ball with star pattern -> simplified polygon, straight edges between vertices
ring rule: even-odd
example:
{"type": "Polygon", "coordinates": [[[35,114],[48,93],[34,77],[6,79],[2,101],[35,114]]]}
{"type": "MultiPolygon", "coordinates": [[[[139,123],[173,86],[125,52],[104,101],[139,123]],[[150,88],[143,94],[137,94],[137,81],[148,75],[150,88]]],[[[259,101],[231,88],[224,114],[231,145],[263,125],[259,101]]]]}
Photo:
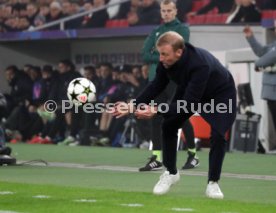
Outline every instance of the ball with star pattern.
{"type": "Polygon", "coordinates": [[[77,79],[73,79],[69,84],[67,90],[67,96],[70,101],[74,104],[80,106],[78,105],[83,105],[87,103],[94,102],[96,101],[96,90],[95,86],[91,81],[86,78],[75,78],[77,79]]]}

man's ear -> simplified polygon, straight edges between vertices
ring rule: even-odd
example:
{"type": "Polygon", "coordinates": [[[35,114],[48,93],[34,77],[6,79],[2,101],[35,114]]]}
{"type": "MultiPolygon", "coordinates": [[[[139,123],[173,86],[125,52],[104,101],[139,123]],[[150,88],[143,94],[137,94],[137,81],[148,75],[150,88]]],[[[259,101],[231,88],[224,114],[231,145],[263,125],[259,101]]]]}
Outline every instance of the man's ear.
{"type": "Polygon", "coordinates": [[[181,56],[183,52],[183,49],[178,49],[176,52],[176,56],[178,57],[182,57],[181,56]]]}

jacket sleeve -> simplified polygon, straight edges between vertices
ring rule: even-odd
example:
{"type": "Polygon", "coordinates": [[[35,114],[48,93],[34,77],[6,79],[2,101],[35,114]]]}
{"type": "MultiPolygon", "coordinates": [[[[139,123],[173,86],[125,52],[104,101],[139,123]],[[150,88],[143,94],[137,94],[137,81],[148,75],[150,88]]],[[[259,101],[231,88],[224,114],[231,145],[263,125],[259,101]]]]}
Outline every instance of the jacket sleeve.
{"type": "Polygon", "coordinates": [[[276,64],[276,50],[273,50],[265,54],[261,57],[255,62],[256,67],[265,67],[272,66],[276,64]]]}
{"type": "Polygon", "coordinates": [[[254,53],[259,57],[263,56],[265,54],[269,51],[270,46],[268,45],[264,46],[259,43],[254,36],[253,36],[246,38],[254,53]]]}
{"type": "MultiPolygon", "coordinates": [[[[191,111],[191,104],[195,104],[200,103],[200,102],[205,91],[210,74],[209,67],[205,65],[191,71],[191,77],[189,81],[185,91],[182,97],[182,100],[186,102],[186,108],[190,114],[191,111]]],[[[169,111],[165,114],[174,114],[179,113],[178,104],[177,102],[172,102],[169,107],[169,111]]]]}
{"type": "Polygon", "coordinates": [[[155,47],[155,35],[157,31],[155,29],[146,39],[143,46],[142,51],[142,58],[144,62],[149,64],[153,63],[157,64],[159,61],[159,54],[155,47]]]}
{"type": "Polygon", "coordinates": [[[213,9],[216,5],[215,1],[211,0],[211,2],[206,5],[196,12],[197,15],[204,14],[213,9]]]}
{"type": "Polygon", "coordinates": [[[136,99],[136,103],[138,104],[143,103],[148,104],[164,90],[169,82],[169,80],[164,70],[160,69],[160,67],[158,67],[156,71],[156,75],[153,81],[150,82],[144,90],[140,93],[136,99]]]}

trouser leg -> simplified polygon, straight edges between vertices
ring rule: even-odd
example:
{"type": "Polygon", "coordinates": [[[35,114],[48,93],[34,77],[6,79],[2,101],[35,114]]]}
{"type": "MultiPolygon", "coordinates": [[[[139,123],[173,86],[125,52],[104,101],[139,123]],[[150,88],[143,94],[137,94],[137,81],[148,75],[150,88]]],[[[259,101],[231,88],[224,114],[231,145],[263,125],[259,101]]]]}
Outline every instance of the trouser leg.
{"type": "Polygon", "coordinates": [[[188,120],[186,120],[183,125],[182,128],[183,131],[185,135],[187,145],[188,149],[195,149],[194,133],[194,130],[192,125],[190,121],[188,120]]]}
{"type": "Polygon", "coordinates": [[[267,101],[269,109],[271,113],[274,126],[274,129],[276,129],[276,101],[271,101],[269,100],[267,101]]]}
{"type": "Polygon", "coordinates": [[[153,145],[153,150],[161,150],[162,148],[161,143],[162,145],[162,125],[163,117],[158,115],[156,116],[154,116],[151,121],[151,137],[153,145]]]}
{"type": "Polygon", "coordinates": [[[208,181],[218,181],[220,178],[223,162],[225,154],[226,145],[226,141],[225,140],[224,135],[222,135],[213,129],[211,131],[210,145],[209,160],[209,166],[208,181]]]}
{"type": "Polygon", "coordinates": [[[163,163],[164,165],[170,173],[171,174],[176,174],[177,172],[176,164],[177,156],[177,137],[178,129],[182,126],[185,121],[181,116],[178,115],[174,116],[166,117],[164,120],[162,127],[163,133],[162,131],[163,139],[162,143],[163,153],[163,163]]]}

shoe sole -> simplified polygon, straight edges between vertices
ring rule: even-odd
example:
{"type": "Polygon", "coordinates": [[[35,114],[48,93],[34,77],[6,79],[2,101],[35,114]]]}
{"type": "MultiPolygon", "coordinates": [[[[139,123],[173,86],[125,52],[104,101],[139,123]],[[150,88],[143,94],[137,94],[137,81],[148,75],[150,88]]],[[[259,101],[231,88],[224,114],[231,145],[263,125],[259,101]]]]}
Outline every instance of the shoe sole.
{"type": "Polygon", "coordinates": [[[183,168],[182,166],[182,170],[185,170],[192,169],[196,168],[200,166],[200,163],[198,163],[198,164],[191,168],[183,168]]]}
{"type": "Polygon", "coordinates": [[[178,183],[180,181],[180,177],[176,182],[173,183],[167,191],[163,192],[154,192],[153,190],[153,194],[159,196],[161,196],[168,193],[174,185],[178,183]]]}
{"type": "Polygon", "coordinates": [[[206,194],[207,197],[213,199],[223,199],[224,197],[225,196],[219,197],[215,196],[211,196],[206,194]]]}
{"type": "Polygon", "coordinates": [[[156,168],[149,170],[141,170],[139,169],[140,172],[144,172],[155,171],[163,170],[163,167],[159,167],[161,168],[156,168]]]}

